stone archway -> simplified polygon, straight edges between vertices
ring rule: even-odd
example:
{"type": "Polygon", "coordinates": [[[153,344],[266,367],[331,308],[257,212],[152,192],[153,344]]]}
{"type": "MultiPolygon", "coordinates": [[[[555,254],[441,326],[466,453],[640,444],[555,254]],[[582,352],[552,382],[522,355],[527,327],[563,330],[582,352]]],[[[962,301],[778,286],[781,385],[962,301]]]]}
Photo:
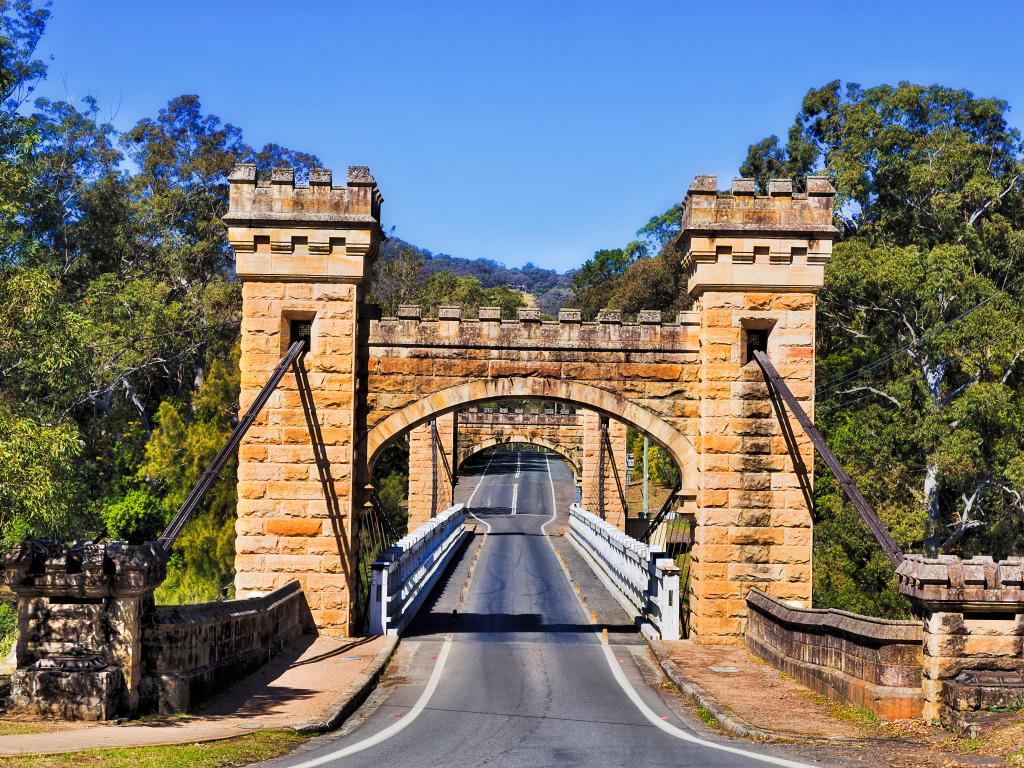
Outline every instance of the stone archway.
{"type": "Polygon", "coordinates": [[[572,457],[563,447],[543,439],[526,435],[517,435],[513,434],[506,436],[486,438],[464,448],[460,447],[459,452],[460,456],[459,461],[460,465],[482,451],[494,447],[513,444],[538,446],[558,455],[578,474],[581,470],[580,461],[572,457]]]}
{"type": "Polygon", "coordinates": [[[412,403],[390,415],[367,434],[364,450],[370,472],[381,451],[389,441],[424,423],[466,406],[492,401],[531,399],[553,400],[595,411],[623,422],[648,435],[669,453],[683,474],[683,488],[696,488],[698,471],[696,452],[689,439],[656,414],[610,391],[578,382],[528,377],[508,377],[472,381],[434,393],[412,403]]]}

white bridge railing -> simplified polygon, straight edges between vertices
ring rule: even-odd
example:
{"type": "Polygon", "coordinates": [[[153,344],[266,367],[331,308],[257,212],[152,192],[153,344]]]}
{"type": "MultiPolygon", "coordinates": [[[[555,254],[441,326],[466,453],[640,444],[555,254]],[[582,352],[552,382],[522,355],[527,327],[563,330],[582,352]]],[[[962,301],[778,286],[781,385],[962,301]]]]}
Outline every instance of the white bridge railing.
{"type": "Polygon", "coordinates": [[[569,520],[571,536],[596,566],[597,572],[606,576],[606,582],[641,616],[648,620],[658,631],[662,639],[680,639],[679,571],[674,561],[660,551],[651,549],[645,544],[627,536],[616,528],[577,504],[570,506],[569,520]]]}
{"type": "Polygon", "coordinates": [[[466,534],[464,504],[458,504],[441,513],[382,551],[372,566],[369,627],[370,634],[398,634],[411,620],[466,534]]]}

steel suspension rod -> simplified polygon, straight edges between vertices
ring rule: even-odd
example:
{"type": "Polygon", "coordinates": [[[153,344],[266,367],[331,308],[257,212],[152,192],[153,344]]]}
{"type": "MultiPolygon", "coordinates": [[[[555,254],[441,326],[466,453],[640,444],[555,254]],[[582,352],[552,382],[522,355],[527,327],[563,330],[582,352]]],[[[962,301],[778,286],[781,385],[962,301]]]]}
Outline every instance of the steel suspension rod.
{"type": "Polygon", "coordinates": [[[238,446],[240,442],[293,362],[301,356],[305,349],[305,341],[299,340],[292,344],[254,400],[250,407],[236,425],[225,443],[204,471],[164,531],[157,540],[165,550],[170,550],[175,540],[192,516],[206,494],[212,486],[221,470],[238,446]]]}

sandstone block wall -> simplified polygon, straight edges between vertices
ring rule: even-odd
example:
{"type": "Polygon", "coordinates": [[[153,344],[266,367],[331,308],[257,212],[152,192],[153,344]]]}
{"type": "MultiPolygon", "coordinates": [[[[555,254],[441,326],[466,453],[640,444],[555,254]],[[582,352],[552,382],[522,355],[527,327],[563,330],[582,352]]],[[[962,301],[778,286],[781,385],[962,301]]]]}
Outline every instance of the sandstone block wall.
{"type": "Polygon", "coordinates": [[[409,440],[408,532],[413,530],[452,505],[453,495],[453,485],[447,472],[456,472],[456,414],[449,413],[409,431],[409,440]],[[436,446],[433,434],[432,424],[436,424],[437,430],[436,446]],[[444,463],[447,459],[447,471],[444,463]]]}
{"type": "Polygon", "coordinates": [[[314,632],[314,624],[299,581],[292,581],[263,597],[183,606],[160,606],[155,609],[151,622],[143,629],[143,708],[163,713],[188,712],[201,700],[222,691],[241,677],[257,669],[306,632],[314,632]]]}
{"type": "Polygon", "coordinates": [[[358,293],[355,285],[332,283],[287,283],[250,281],[243,284],[241,409],[246,410],[290,344],[290,320],[312,319],[312,348],[302,360],[319,424],[316,442],[311,437],[297,378],[291,373],[284,378],[240,444],[239,452],[235,576],[238,597],[263,596],[293,580],[299,580],[319,628],[345,635],[349,616],[350,579],[358,557],[353,545],[353,456],[355,409],[354,347],[358,293]],[[318,467],[314,445],[321,447],[326,464],[318,467]]]}
{"type": "Polygon", "coordinates": [[[581,472],[583,434],[582,411],[571,413],[502,412],[466,410],[458,413],[458,459],[460,464],[472,455],[486,447],[512,442],[522,442],[543,446],[555,451],[565,458],[577,473],[581,472]]]}
{"type": "Polygon", "coordinates": [[[347,635],[358,560],[355,510],[363,510],[365,475],[355,462],[360,401],[356,348],[362,287],[383,235],[379,222],[381,196],[368,169],[358,166],[349,167],[345,186],[335,186],[329,169],[312,168],[308,187],[295,187],[292,169],[275,169],[268,178],[259,178],[254,165],[242,164],[230,176],[230,205],[225,220],[243,287],[241,409],[247,409],[290,344],[294,322],[311,322],[311,346],[301,363],[305,377],[286,376],[241,443],[239,451],[235,592],[241,597],[266,595],[293,580],[299,581],[320,631],[347,635]],[[303,391],[309,394],[310,412],[304,406],[303,391]]]}
{"type": "Polygon", "coordinates": [[[890,621],[833,610],[793,608],[758,590],[750,590],[746,599],[749,609],[745,642],[754,653],[817,692],[871,711],[882,720],[917,718],[921,715],[923,702],[921,685],[922,631],[919,621],[890,621]]]}
{"type": "Polygon", "coordinates": [[[603,497],[603,511],[605,520],[620,530],[625,532],[626,508],[624,502],[627,446],[626,441],[627,427],[621,421],[605,418],[607,425],[607,441],[603,440],[602,417],[593,411],[583,411],[583,447],[582,506],[593,514],[601,516],[601,501],[603,497]],[[602,442],[605,442],[604,451],[603,475],[601,465],[602,442]]]}

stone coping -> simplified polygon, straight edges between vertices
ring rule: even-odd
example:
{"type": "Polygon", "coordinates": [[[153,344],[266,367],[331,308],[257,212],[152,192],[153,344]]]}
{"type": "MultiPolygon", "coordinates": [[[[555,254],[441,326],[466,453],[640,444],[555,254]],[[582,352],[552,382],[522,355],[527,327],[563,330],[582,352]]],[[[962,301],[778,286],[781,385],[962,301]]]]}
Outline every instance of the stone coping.
{"type": "Polygon", "coordinates": [[[156,606],[153,613],[153,629],[158,630],[179,625],[200,625],[221,623],[228,619],[269,612],[290,600],[302,597],[303,593],[300,582],[296,580],[285,584],[266,595],[239,599],[195,604],[156,606]]]}
{"type": "Polygon", "coordinates": [[[990,556],[978,556],[968,559],[945,555],[930,559],[919,554],[908,554],[897,569],[900,592],[910,598],[925,602],[970,604],[982,610],[989,606],[995,610],[1004,610],[1007,606],[1024,604],[1024,558],[1017,557],[995,562],[990,556]]]}
{"type": "Polygon", "coordinates": [[[165,578],[168,553],[157,541],[134,545],[119,541],[104,543],[80,542],[69,545],[55,540],[27,540],[10,548],[0,561],[2,582],[20,597],[98,598],[102,597],[138,595],[155,588],[165,578]]]}
{"type": "Polygon", "coordinates": [[[810,631],[828,631],[884,643],[922,643],[922,629],[919,621],[889,620],[855,614],[835,609],[800,608],[789,606],[754,588],[748,592],[746,600],[748,605],[780,622],[810,631]]]}

